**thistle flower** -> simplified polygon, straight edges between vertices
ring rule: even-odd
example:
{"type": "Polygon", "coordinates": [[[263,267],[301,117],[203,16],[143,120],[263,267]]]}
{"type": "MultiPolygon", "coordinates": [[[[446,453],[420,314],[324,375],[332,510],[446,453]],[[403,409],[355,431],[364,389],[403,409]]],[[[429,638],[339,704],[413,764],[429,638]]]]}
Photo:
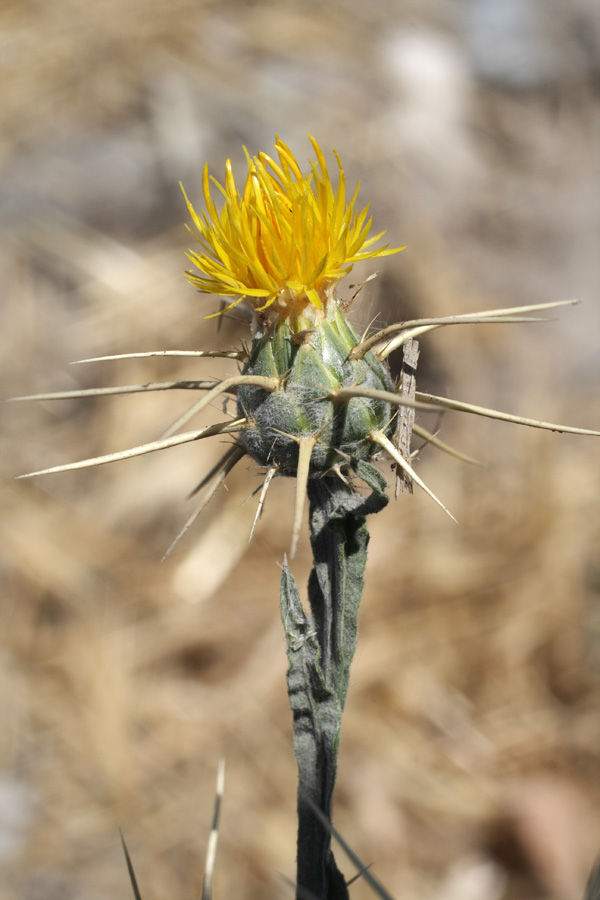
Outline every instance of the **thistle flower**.
{"type": "Polygon", "coordinates": [[[288,316],[298,317],[308,305],[323,311],[331,297],[334,285],[352,270],[353,263],[398,252],[398,248],[370,249],[386,232],[369,237],[371,225],[367,206],[359,213],[356,207],[358,185],[347,205],[345,175],[339,156],[334,150],[338,167],[338,187],[334,189],[323,153],[315,139],[309,136],[318,161],[305,175],[290,149],[277,137],[275,146],[279,163],[263,152],[251,159],[247,152],[248,174],[242,195],[236,189],[231,160],[227,160],[224,187],[211,177],[205,165],[203,176],[203,190],[206,212],[199,216],[183,191],[189,211],[197,230],[202,252],[188,251],[188,258],[204,275],[187,272],[190,281],[204,292],[236,297],[228,309],[245,299],[258,313],[270,310],[280,320],[288,316]],[[225,201],[219,214],[211,196],[211,182],[218,188],[225,201]]]}
{"type": "Polygon", "coordinates": [[[212,380],[164,382],[37,395],[19,399],[55,399],[160,390],[192,390],[204,395],[157,440],[139,447],[36,472],[31,475],[70,470],[119,460],[215,435],[236,434],[236,442],[201,484],[208,487],[200,504],[173,543],[178,540],[224,482],[231,469],[247,454],[265,468],[265,477],[254,526],[262,510],[266,493],[275,474],[298,478],[291,547],[293,556],[300,530],[308,480],[334,477],[349,484],[354,474],[364,477],[365,464],[384,451],[394,462],[397,486],[417,484],[445,510],[449,512],[413,470],[410,440],[413,433],[446,452],[469,459],[414,422],[414,409],[435,410],[451,409],[550,430],[586,434],[597,432],[533,420],[415,391],[414,376],[393,384],[386,359],[397,349],[410,350],[413,369],[418,355],[417,337],[439,327],[458,324],[539,321],[524,314],[577,302],[567,301],[396,323],[361,339],[346,317],[351,302],[340,302],[334,289],[357,261],[387,256],[403,248],[373,247],[385,232],[369,237],[371,222],[367,206],[359,212],[356,206],[358,186],[347,203],[344,169],[335,150],[339,178],[334,189],[323,153],[314,138],[310,139],[318,161],[304,174],[290,149],[278,138],[275,145],[279,162],[262,152],[248,160],[248,173],[243,193],[238,193],[229,160],[223,187],[204,168],[203,189],[206,210],[199,216],[186,196],[201,251],[187,254],[201,274],[189,270],[187,277],[200,291],[234,299],[227,310],[243,301],[253,312],[253,340],[250,350],[214,351],[156,351],[97,358],[83,362],[151,356],[226,357],[241,362],[242,372],[218,382],[212,380]],[[232,421],[181,433],[181,428],[221,394],[236,394],[238,415],[232,421]],[[211,181],[225,199],[219,212],[211,196],[211,181]]]}

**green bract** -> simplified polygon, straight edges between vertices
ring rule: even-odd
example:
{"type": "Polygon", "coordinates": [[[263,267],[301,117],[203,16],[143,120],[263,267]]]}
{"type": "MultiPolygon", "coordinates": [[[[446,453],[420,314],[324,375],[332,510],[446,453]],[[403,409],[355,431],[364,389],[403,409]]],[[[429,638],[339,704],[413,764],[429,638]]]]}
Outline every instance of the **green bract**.
{"type": "MultiPolygon", "coordinates": [[[[249,384],[238,387],[238,415],[247,417],[252,425],[241,433],[239,439],[248,454],[262,466],[276,465],[282,475],[295,476],[298,468],[299,439],[315,438],[311,457],[310,476],[319,476],[335,465],[347,462],[349,458],[369,460],[378,448],[368,437],[372,431],[387,431],[393,412],[389,404],[378,400],[355,397],[345,402],[334,402],[330,396],[342,387],[358,386],[379,390],[393,391],[394,387],[386,364],[379,362],[374,354],[368,352],[363,359],[349,360],[350,352],[360,343],[360,339],[335,302],[329,302],[325,316],[313,317],[310,328],[295,331],[289,319],[275,326],[259,325],[252,344],[250,359],[243,371],[243,375],[257,375],[281,378],[281,388],[271,393],[249,384]]],[[[305,318],[298,324],[307,325],[305,318]]]]}

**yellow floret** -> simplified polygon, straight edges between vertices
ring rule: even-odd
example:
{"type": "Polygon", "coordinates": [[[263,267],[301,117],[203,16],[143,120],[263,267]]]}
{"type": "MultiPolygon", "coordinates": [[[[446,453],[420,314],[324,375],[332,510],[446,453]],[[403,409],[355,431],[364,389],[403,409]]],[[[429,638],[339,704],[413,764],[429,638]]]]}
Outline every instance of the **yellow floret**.
{"type": "Polygon", "coordinates": [[[338,154],[334,151],[339,169],[337,190],[333,188],[322,151],[315,139],[309,136],[318,160],[308,175],[303,174],[293,154],[284,142],[276,138],[279,163],[262,151],[253,159],[247,154],[248,174],[242,195],[237,192],[230,159],[226,165],[225,186],[219,184],[204,167],[203,188],[206,211],[199,216],[184,193],[202,251],[188,251],[189,260],[203,273],[187,272],[189,280],[203,292],[236,297],[227,310],[245,299],[257,312],[275,306],[280,314],[299,313],[308,303],[319,309],[325,306],[335,283],[349,272],[356,261],[397,253],[399,248],[369,249],[385,232],[369,237],[371,223],[367,206],[359,213],[355,208],[358,186],[347,204],[344,172],[338,154]],[[210,193],[211,181],[223,195],[224,203],[219,213],[210,193]]]}

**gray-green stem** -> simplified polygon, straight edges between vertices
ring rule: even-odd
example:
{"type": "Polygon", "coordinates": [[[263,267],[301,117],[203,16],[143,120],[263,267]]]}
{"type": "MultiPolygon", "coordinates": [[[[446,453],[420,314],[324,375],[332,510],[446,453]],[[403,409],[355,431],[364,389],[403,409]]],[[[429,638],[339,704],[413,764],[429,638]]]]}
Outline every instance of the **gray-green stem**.
{"type": "Polygon", "coordinates": [[[297,900],[347,900],[348,892],[345,881],[334,860],[329,831],[313,812],[315,806],[331,821],[333,790],[336,776],[342,714],[348,688],[350,668],[356,645],[358,613],[361,599],[369,536],[365,516],[386,506],[385,480],[372,465],[356,461],[355,471],[373,492],[366,496],[356,492],[336,476],[310,479],[308,485],[310,533],[314,564],[308,587],[309,613],[304,611],[296,583],[288,567],[284,565],[281,582],[281,614],[286,633],[289,668],[287,678],[290,704],[293,714],[294,746],[299,772],[298,807],[297,900]]]}

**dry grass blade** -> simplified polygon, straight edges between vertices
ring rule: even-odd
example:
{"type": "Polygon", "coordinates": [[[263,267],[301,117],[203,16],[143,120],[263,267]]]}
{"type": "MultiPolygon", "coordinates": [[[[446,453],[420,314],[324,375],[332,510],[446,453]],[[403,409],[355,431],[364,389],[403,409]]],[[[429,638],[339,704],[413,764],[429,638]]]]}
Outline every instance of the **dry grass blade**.
{"type": "Polygon", "coordinates": [[[221,470],[216,477],[199,505],[186,522],[167,549],[163,556],[161,561],[164,561],[170,554],[178,542],[185,534],[213,497],[232,469],[246,454],[244,449],[240,446],[234,445],[227,454],[226,459],[221,470]]]}
{"type": "Polygon", "coordinates": [[[315,894],[295,882],[291,879],[284,875],[279,875],[284,884],[290,887],[294,894],[295,900],[319,900],[319,898],[315,896],[315,894]]]}
{"type": "Polygon", "coordinates": [[[370,870],[370,866],[365,865],[360,858],[353,850],[329,820],[317,806],[309,800],[308,801],[315,815],[328,830],[335,839],[351,861],[359,871],[359,873],[372,888],[376,895],[384,900],[395,900],[380,882],[375,877],[370,870]]]}
{"type": "Polygon", "coordinates": [[[206,474],[201,480],[187,496],[185,500],[190,500],[218,474],[229,458],[231,450],[228,450],[221,458],[206,474]]]}
{"type": "Polygon", "coordinates": [[[73,399],[89,397],[173,390],[211,390],[215,384],[215,380],[209,381],[184,381],[148,383],[135,385],[128,385],[100,388],[84,389],[22,396],[13,398],[9,398],[8,402],[31,401],[40,401],[73,399]]]}
{"type": "Polygon", "coordinates": [[[218,833],[221,807],[224,788],[224,782],[225,764],[223,759],[221,759],[218,768],[215,801],[212,824],[207,849],[205,865],[205,871],[202,890],[202,900],[211,900],[212,896],[212,887],[218,838],[218,833]]]}
{"type": "Polygon", "coordinates": [[[531,419],[526,417],[522,417],[483,407],[433,395],[417,392],[416,396],[418,400],[424,403],[430,403],[430,408],[445,408],[469,413],[503,421],[556,432],[592,436],[600,436],[600,431],[580,428],[531,419]]]}
{"type": "Polygon", "coordinates": [[[349,887],[355,882],[359,880],[363,876],[364,872],[370,870],[373,864],[371,863],[364,867],[364,869],[358,872],[350,879],[346,882],[346,886],[349,887]]]}
{"type": "Polygon", "coordinates": [[[382,432],[376,431],[369,435],[370,440],[384,448],[397,464],[408,473],[412,480],[420,486],[448,515],[452,520],[458,524],[456,519],[445,506],[427,486],[417,474],[412,467],[401,455],[391,442],[382,432]]]}
{"type": "Polygon", "coordinates": [[[218,358],[235,359],[243,361],[248,357],[247,351],[243,350],[219,351],[195,351],[179,350],[138,352],[123,354],[110,355],[74,360],[69,364],[74,365],[97,362],[148,358],[157,357],[212,358],[218,358]]]}
{"type": "Polygon", "coordinates": [[[235,392],[235,388],[244,384],[255,385],[262,388],[266,391],[272,392],[278,389],[280,385],[279,379],[275,377],[241,375],[228,378],[220,382],[207,394],[194,404],[165,431],[161,438],[166,438],[173,434],[184,425],[222,393],[235,392]]]}
{"type": "MultiPolygon", "coordinates": [[[[403,360],[399,382],[396,386],[400,393],[414,400],[416,388],[416,372],[419,355],[419,345],[417,341],[411,340],[406,342],[403,352],[403,360]]],[[[404,459],[411,460],[410,451],[415,420],[415,411],[414,407],[401,406],[398,411],[394,439],[394,443],[404,459]]],[[[398,500],[401,492],[407,490],[412,493],[412,481],[404,469],[396,466],[395,489],[395,499],[398,500]]]]}
{"type": "Polygon", "coordinates": [[[217,435],[233,433],[243,430],[247,423],[245,417],[230,422],[220,423],[194,431],[182,434],[166,439],[162,439],[122,451],[76,462],[52,467],[23,475],[17,476],[18,480],[47,474],[51,474],[96,466],[134,457],[205,438],[217,435]]]}
{"type": "Polygon", "coordinates": [[[121,841],[130,880],[135,900],[142,900],[141,894],[138,885],[133,866],[123,834],[120,832],[121,841]]]}
{"type": "Polygon", "coordinates": [[[585,890],[583,900],[600,900],[600,858],[594,865],[590,874],[585,890]]]}

